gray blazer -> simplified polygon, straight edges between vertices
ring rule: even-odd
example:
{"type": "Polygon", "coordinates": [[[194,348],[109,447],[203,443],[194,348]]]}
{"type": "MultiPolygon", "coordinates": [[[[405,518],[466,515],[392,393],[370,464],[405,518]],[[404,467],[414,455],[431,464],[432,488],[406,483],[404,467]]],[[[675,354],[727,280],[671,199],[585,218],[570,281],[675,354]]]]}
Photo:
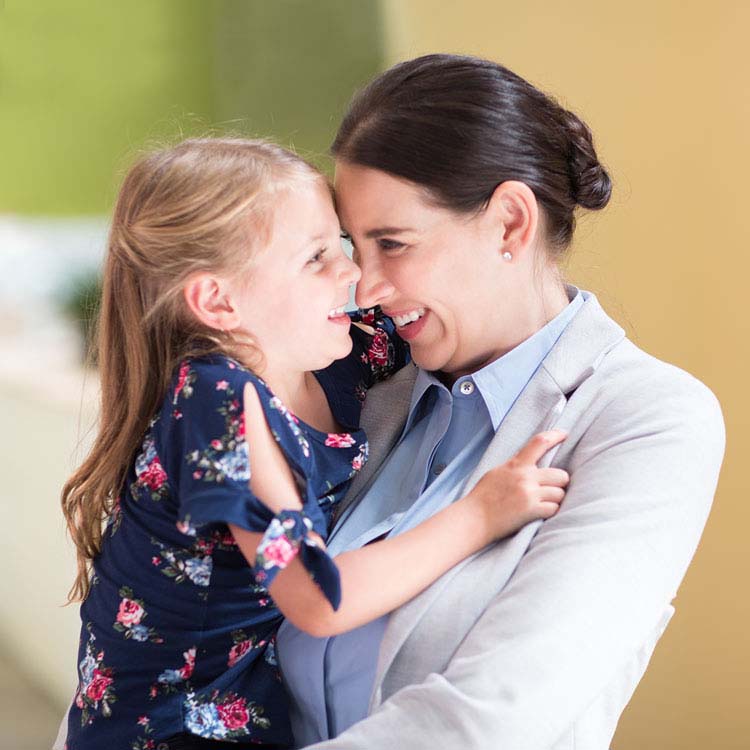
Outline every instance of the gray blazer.
{"type": "MultiPolygon", "coordinates": [[[[724,429],[720,408],[713,394],[692,376],[637,349],[591,296],[560,338],[501,425],[467,485],[470,489],[487,469],[507,460],[537,431],[554,426],[569,430],[569,437],[548,461],[571,472],[571,481],[559,514],[544,523],[536,522],[456,566],[422,594],[392,614],[382,644],[369,717],[335,739],[313,746],[333,750],[460,748],[464,750],[606,750],[619,717],[641,677],[657,641],[673,613],[671,603],[696,548],[711,505],[724,448],[724,429]]],[[[405,420],[416,370],[412,365],[369,393],[362,419],[370,440],[371,457],[344,502],[359,502],[397,438],[405,420]]]]}

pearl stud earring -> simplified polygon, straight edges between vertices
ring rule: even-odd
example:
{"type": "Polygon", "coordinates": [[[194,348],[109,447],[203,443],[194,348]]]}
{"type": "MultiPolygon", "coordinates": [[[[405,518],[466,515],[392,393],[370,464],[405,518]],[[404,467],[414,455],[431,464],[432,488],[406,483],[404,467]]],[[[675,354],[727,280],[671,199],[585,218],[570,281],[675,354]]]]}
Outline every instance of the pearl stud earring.
{"type": "Polygon", "coordinates": [[[513,256],[512,255],[509,251],[505,251],[502,255],[503,259],[508,262],[510,262],[511,261],[513,256]]]}

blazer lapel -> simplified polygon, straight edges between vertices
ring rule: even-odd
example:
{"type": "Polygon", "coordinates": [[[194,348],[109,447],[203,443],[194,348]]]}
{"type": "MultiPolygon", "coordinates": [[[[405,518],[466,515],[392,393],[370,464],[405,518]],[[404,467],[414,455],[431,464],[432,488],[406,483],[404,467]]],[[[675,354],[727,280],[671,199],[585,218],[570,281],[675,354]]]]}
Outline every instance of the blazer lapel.
{"type": "MultiPolygon", "coordinates": [[[[489,468],[505,462],[518,451],[532,434],[552,426],[566,401],[556,383],[543,372],[538,372],[526,388],[502,423],[476,468],[464,486],[464,493],[469,491],[489,468]]],[[[373,706],[380,702],[379,686],[401,647],[421,618],[461,570],[473,560],[480,552],[460,562],[423,592],[391,614],[381,645],[375,681],[376,690],[373,695],[373,706]]],[[[516,550],[523,538],[528,537],[522,547],[528,547],[537,525],[529,524],[514,535],[514,541],[504,540],[498,543],[503,546],[507,545],[516,550]]]]}
{"type": "MultiPolygon", "coordinates": [[[[596,369],[608,351],[624,338],[624,331],[604,313],[595,296],[591,295],[571,322],[504,419],[491,443],[464,487],[468,492],[488,469],[503,463],[513,456],[534,433],[559,425],[569,397],[596,369]]],[[[399,650],[424,614],[457,574],[477,555],[458,564],[422,593],[391,614],[381,645],[371,707],[380,703],[380,686],[399,650]]],[[[492,581],[501,589],[510,577],[523,551],[528,547],[539,525],[535,522],[524,527],[512,538],[501,541],[491,548],[493,554],[506,554],[508,558],[507,574],[504,581],[492,581]]],[[[543,465],[549,465],[554,459],[555,451],[550,451],[543,460],[543,465]]]]}
{"type": "Polygon", "coordinates": [[[368,460],[352,482],[351,486],[339,506],[336,525],[342,520],[348,508],[353,508],[360,500],[374,479],[388,454],[400,436],[407,417],[413,388],[418,370],[412,363],[400,370],[387,380],[370,389],[362,409],[360,425],[365,430],[369,445],[369,456],[368,460]]]}

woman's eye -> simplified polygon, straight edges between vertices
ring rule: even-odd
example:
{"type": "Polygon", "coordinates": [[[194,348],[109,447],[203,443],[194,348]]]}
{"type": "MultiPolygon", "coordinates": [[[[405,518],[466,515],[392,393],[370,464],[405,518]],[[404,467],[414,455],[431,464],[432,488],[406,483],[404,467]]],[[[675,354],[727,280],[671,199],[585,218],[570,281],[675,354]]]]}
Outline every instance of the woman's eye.
{"type": "Polygon", "coordinates": [[[386,251],[393,250],[398,250],[404,248],[405,244],[401,242],[389,239],[382,238],[377,240],[378,247],[382,250],[386,251]]]}

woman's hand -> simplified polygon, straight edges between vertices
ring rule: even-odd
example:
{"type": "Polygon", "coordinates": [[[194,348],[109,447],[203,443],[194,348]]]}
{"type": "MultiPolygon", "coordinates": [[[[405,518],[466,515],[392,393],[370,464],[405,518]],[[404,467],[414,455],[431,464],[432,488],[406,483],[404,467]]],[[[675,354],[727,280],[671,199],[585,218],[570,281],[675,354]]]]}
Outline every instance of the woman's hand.
{"type": "Polygon", "coordinates": [[[487,543],[500,539],[519,529],[527,523],[536,519],[547,519],[556,513],[565,495],[565,488],[569,481],[569,474],[560,468],[540,468],[536,465],[547,452],[566,438],[567,434],[557,429],[536,434],[513,458],[504,464],[489,470],[464,499],[472,504],[486,517],[487,543]]]}

